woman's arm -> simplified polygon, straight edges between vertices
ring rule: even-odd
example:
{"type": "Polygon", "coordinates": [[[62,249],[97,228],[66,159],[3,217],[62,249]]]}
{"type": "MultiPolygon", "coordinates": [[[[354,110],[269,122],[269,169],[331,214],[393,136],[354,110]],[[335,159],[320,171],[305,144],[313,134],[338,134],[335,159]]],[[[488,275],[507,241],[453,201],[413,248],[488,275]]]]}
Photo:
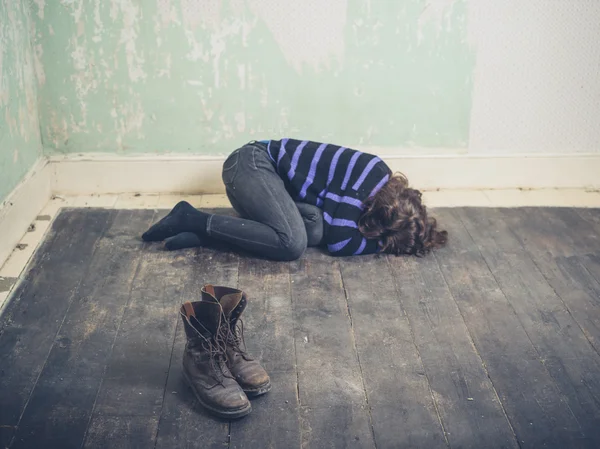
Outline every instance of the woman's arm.
{"type": "Polygon", "coordinates": [[[341,232],[335,233],[335,241],[327,245],[329,253],[333,256],[340,257],[356,255],[364,255],[377,253],[379,250],[379,241],[367,239],[356,229],[348,228],[341,232]]]}
{"type": "Polygon", "coordinates": [[[298,202],[296,202],[299,211],[304,223],[307,234],[307,247],[315,247],[320,245],[323,239],[324,230],[323,217],[323,211],[319,208],[310,204],[298,202]]]}

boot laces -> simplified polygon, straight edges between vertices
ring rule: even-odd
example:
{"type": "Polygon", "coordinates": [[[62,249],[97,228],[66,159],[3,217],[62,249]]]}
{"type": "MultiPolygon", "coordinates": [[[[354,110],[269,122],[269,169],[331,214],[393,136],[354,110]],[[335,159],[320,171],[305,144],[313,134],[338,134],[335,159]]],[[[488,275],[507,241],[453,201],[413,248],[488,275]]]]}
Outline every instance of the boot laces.
{"type": "Polygon", "coordinates": [[[202,327],[208,331],[208,329],[194,317],[195,326],[187,316],[186,319],[189,323],[199,339],[199,342],[204,352],[208,353],[210,365],[215,375],[215,379],[217,380],[217,385],[224,387],[224,382],[225,378],[234,379],[227,366],[226,343],[223,339],[221,329],[226,326],[222,326],[215,335],[210,338],[203,335],[196,327],[196,325],[202,327]]]}
{"type": "Polygon", "coordinates": [[[222,337],[226,344],[236,353],[241,355],[245,360],[249,361],[253,360],[246,351],[246,347],[244,333],[244,327],[243,320],[239,318],[234,326],[229,325],[223,327],[226,328],[223,336],[222,337]]]}
{"type": "Polygon", "coordinates": [[[234,378],[227,367],[225,347],[220,342],[208,340],[203,340],[202,345],[203,349],[209,354],[209,358],[212,370],[215,374],[218,385],[224,386],[224,381],[226,377],[232,379],[234,378]]]}

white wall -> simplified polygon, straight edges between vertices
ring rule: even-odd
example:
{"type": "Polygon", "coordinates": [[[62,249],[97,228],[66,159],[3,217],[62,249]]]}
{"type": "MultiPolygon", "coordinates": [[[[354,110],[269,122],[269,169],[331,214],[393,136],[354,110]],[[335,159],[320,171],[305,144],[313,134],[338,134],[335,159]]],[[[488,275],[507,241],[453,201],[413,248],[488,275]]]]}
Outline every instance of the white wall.
{"type": "Polygon", "coordinates": [[[476,65],[469,149],[473,153],[600,153],[600,0],[470,0],[469,26],[472,44],[476,46],[477,61],[476,65]]]}

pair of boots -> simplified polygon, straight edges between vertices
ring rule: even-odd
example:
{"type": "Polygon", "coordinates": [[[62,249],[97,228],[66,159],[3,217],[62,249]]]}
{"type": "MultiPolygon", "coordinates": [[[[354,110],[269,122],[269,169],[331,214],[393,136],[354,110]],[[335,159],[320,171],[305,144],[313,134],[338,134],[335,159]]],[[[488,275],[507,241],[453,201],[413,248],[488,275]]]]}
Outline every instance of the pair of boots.
{"type": "Polygon", "coordinates": [[[183,375],[191,387],[201,405],[215,415],[227,419],[233,419],[243,417],[251,412],[251,405],[248,397],[254,397],[268,392],[271,388],[270,378],[262,366],[245,352],[243,336],[243,327],[240,317],[247,305],[247,298],[244,292],[231,288],[206,285],[201,289],[201,301],[184,303],[180,310],[187,339],[183,360],[183,375]]]}

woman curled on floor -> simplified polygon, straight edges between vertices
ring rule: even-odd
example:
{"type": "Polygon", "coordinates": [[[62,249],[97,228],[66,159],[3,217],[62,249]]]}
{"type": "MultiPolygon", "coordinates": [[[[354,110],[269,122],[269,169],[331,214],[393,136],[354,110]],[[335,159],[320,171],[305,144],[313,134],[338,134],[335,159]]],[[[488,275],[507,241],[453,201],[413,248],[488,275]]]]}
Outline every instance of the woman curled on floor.
{"type": "Polygon", "coordinates": [[[332,256],[345,256],[381,253],[422,256],[447,243],[447,232],[438,230],[435,219],[429,216],[420,192],[410,187],[407,178],[401,174],[393,174],[388,166],[377,156],[336,145],[291,139],[252,141],[233,152],[224,163],[222,175],[229,200],[240,217],[211,214],[196,209],[186,202],[179,202],[169,214],[142,235],[145,241],[165,241],[168,250],[202,245],[212,239],[227,242],[259,256],[284,261],[298,259],[309,246],[326,246],[332,256]]]}

